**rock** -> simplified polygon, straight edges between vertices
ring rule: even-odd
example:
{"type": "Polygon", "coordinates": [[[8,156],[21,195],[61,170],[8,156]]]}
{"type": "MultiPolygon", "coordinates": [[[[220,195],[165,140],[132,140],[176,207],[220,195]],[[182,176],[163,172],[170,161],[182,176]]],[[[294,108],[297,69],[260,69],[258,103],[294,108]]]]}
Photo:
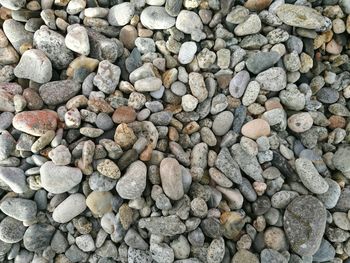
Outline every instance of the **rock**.
{"type": "MultiPolygon", "coordinates": [[[[16,51],[13,47],[9,45],[9,46],[2,48],[0,48],[0,63],[3,65],[10,65],[18,62],[19,60],[19,56],[16,51]]],[[[12,74],[13,76],[13,73],[12,74]]]]}
{"type": "Polygon", "coordinates": [[[51,226],[51,225],[39,223],[40,224],[34,224],[28,227],[23,237],[23,243],[25,248],[29,251],[30,251],[34,252],[43,250],[50,245],[50,242],[53,235],[55,231],[55,227],[51,226]]]}
{"type": "Polygon", "coordinates": [[[335,89],[326,87],[322,87],[317,93],[317,98],[320,102],[330,104],[337,102],[339,98],[339,92],[335,89]]]}
{"type": "Polygon", "coordinates": [[[194,111],[198,104],[198,100],[193,96],[189,94],[187,94],[182,97],[182,101],[181,105],[184,111],[186,112],[190,112],[194,111]]]}
{"type": "Polygon", "coordinates": [[[73,194],[69,196],[56,207],[53,212],[52,216],[53,220],[59,223],[66,223],[72,220],[72,219],[80,214],[86,209],[85,196],[81,194],[77,193],[78,194],[73,194]]]}
{"type": "Polygon", "coordinates": [[[189,41],[191,42],[185,42],[181,45],[178,56],[178,61],[182,64],[189,64],[194,58],[197,51],[197,46],[195,42],[189,41]]]}
{"type": "Polygon", "coordinates": [[[183,197],[184,193],[183,183],[182,178],[182,174],[180,165],[176,159],[172,158],[164,158],[160,164],[160,174],[162,186],[164,192],[170,199],[175,200],[179,200],[183,197]]]}
{"type": "Polygon", "coordinates": [[[270,68],[279,61],[280,57],[280,54],[275,51],[270,51],[272,52],[259,52],[252,55],[246,60],[246,66],[248,70],[254,74],[257,74],[261,72],[270,68]]]}
{"type": "Polygon", "coordinates": [[[151,92],[156,91],[160,89],[162,85],[162,80],[156,77],[149,77],[147,78],[141,79],[136,81],[134,85],[136,91],[141,92],[151,92]]]}
{"type": "Polygon", "coordinates": [[[126,172],[119,180],[117,184],[116,189],[119,195],[124,199],[130,199],[132,200],[141,197],[143,192],[144,191],[146,186],[147,170],[146,166],[143,162],[139,161],[136,161],[129,166],[126,172]]]}
{"type": "Polygon", "coordinates": [[[254,119],[254,120],[247,122],[249,123],[244,124],[241,130],[242,134],[247,137],[255,140],[256,139],[262,136],[268,136],[270,133],[270,125],[265,120],[261,119],[254,119]]]}
{"type": "Polygon", "coordinates": [[[0,161],[7,159],[11,154],[14,149],[15,149],[16,143],[15,139],[12,136],[7,130],[0,130],[0,161]]]}
{"type": "Polygon", "coordinates": [[[320,201],[311,195],[306,195],[295,198],[288,206],[284,215],[284,229],[287,237],[293,250],[300,255],[305,256],[311,256],[316,253],[320,246],[325,229],[326,223],[326,210],[320,201]]]}
{"type": "Polygon", "coordinates": [[[131,247],[134,248],[139,249],[146,250],[148,249],[148,245],[145,240],[141,237],[139,233],[137,232],[132,228],[130,228],[126,234],[124,239],[126,244],[131,247]]]}
{"type": "Polygon", "coordinates": [[[107,60],[102,60],[99,64],[98,70],[96,75],[93,80],[94,85],[98,87],[98,89],[102,91],[107,94],[110,94],[114,92],[119,82],[121,71],[119,67],[113,64],[107,60]]]}
{"type": "Polygon", "coordinates": [[[219,136],[223,136],[224,135],[231,129],[233,121],[234,121],[234,115],[229,111],[223,111],[216,116],[213,123],[213,127],[212,129],[215,135],[219,136]]]}
{"type": "Polygon", "coordinates": [[[142,218],[140,219],[138,224],[140,228],[146,228],[150,233],[155,235],[172,236],[184,233],[186,231],[186,227],[177,216],[173,215],[172,216],[160,217],[154,217],[142,218]]]}
{"type": "Polygon", "coordinates": [[[18,10],[25,6],[26,2],[25,0],[13,0],[15,1],[7,0],[1,0],[0,3],[2,6],[11,10],[18,10]]]}
{"type": "Polygon", "coordinates": [[[44,52],[45,54],[50,60],[54,68],[60,69],[64,69],[68,67],[69,63],[74,59],[73,52],[66,47],[65,42],[65,38],[60,34],[54,31],[50,30],[46,28],[41,29],[36,31],[34,35],[34,42],[33,40],[34,47],[44,52]]]}
{"type": "Polygon", "coordinates": [[[0,240],[4,242],[12,244],[12,243],[16,243],[22,240],[26,230],[26,228],[21,221],[15,219],[11,217],[7,216],[0,222],[0,240]]]}
{"type": "Polygon", "coordinates": [[[288,118],[288,127],[293,131],[297,133],[301,133],[306,131],[310,129],[312,127],[313,123],[313,119],[310,114],[305,112],[306,113],[299,113],[295,114],[288,118]]]}
{"type": "Polygon", "coordinates": [[[251,14],[246,20],[235,27],[234,32],[237,36],[243,36],[250,35],[258,33],[261,29],[261,21],[258,15],[254,14],[251,14]]]}
{"type": "Polygon", "coordinates": [[[185,236],[181,235],[179,237],[171,242],[170,245],[174,252],[174,255],[176,259],[187,259],[190,254],[190,245],[185,236]]]}
{"type": "Polygon", "coordinates": [[[113,26],[123,26],[129,23],[134,14],[135,10],[135,5],[132,3],[127,2],[116,5],[115,5],[109,10],[108,19],[109,24],[113,26]]]}
{"type": "Polygon", "coordinates": [[[39,87],[39,93],[44,102],[48,105],[56,105],[67,102],[70,99],[74,96],[80,91],[81,87],[80,83],[77,82],[73,80],[62,80],[58,81],[55,81],[49,82],[39,87]]]}
{"type": "Polygon", "coordinates": [[[320,246],[318,250],[312,257],[313,260],[319,262],[323,262],[330,261],[334,259],[336,253],[335,249],[330,242],[329,243],[326,239],[322,239],[321,245],[320,246]]]}
{"type": "Polygon", "coordinates": [[[203,26],[202,22],[199,16],[195,12],[186,10],[181,10],[176,20],[176,28],[182,32],[191,35],[191,39],[197,42],[205,38],[205,34],[202,32],[203,26]]]}
{"type": "Polygon", "coordinates": [[[166,0],[165,7],[166,12],[171,16],[176,17],[180,13],[182,5],[183,0],[166,0]]]}
{"type": "Polygon", "coordinates": [[[121,123],[121,124],[117,126],[114,137],[114,141],[124,149],[128,148],[135,143],[137,139],[132,129],[128,127],[125,123],[121,123]]]}
{"type": "Polygon", "coordinates": [[[282,4],[277,8],[276,13],[279,18],[286,24],[291,26],[303,28],[308,29],[313,29],[317,31],[321,32],[325,31],[330,28],[332,24],[330,19],[321,15],[315,10],[309,7],[305,6],[294,5],[288,4],[282,4]],[[301,17],[300,14],[304,14],[301,17]]]}
{"type": "Polygon", "coordinates": [[[347,215],[347,213],[341,212],[334,212],[332,215],[333,219],[333,223],[339,228],[347,231],[350,230],[350,221],[347,215]]]}
{"type": "Polygon", "coordinates": [[[83,55],[88,56],[90,52],[90,46],[89,39],[86,28],[85,27],[77,25],[76,27],[75,25],[72,27],[68,27],[68,32],[65,38],[65,45],[71,50],[75,52],[83,55]]]}
{"type": "Polygon", "coordinates": [[[242,250],[238,250],[233,257],[231,263],[238,263],[242,262],[251,263],[259,263],[259,260],[257,256],[251,252],[245,249],[240,249],[242,250]]]}
{"type": "Polygon", "coordinates": [[[90,28],[87,29],[90,43],[90,52],[89,56],[96,59],[101,60],[99,61],[107,60],[112,63],[117,59],[117,57],[121,55],[120,52],[121,52],[116,41],[105,36],[101,34],[95,30],[90,28]]]}
{"type": "Polygon", "coordinates": [[[285,72],[282,68],[278,67],[273,67],[271,68],[266,70],[262,72],[257,75],[255,80],[260,83],[262,89],[269,91],[279,91],[285,88],[287,83],[287,77],[285,72]]]}
{"type": "Polygon", "coordinates": [[[97,166],[97,170],[103,175],[112,179],[119,179],[121,174],[119,168],[112,160],[106,159],[100,161],[97,166]]]}
{"type": "Polygon", "coordinates": [[[199,102],[203,102],[208,96],[208,91],[206,88],[203,76],[200,74],[196,72],[191,72],[189,75],[189,84],[192,95],[197,98],[199,102]]]}
{"type": "Polygon", "coordinates": [[[66,10],[68,14],[72,15],[77,14],[84,10],[86,6],[86,1],[82,0],[70,0],[68,4],[66,10]]]}
{"type": "Polygon", "coordinates": [[[151,243],[150,247],[150,251],[153,259],[154,260],[157,262],[171,263],[174,262],[174,253],[171,247],[170,247],[165,243],[161,243],[159,244],[155,243],[151,243]]]}
{"type": "Polygon", "coordinates": [[[276,262],[283,263],[287,263],[288,261],[282,254],[275,250],[271,249],[265,249],[261,252],[260,257],[260,261],[261,263],[276,262]]]}
{"type": "Polygon", "coordinates": [[[142,25],[149,29],[154,30],[168,29],[175,25],[175,18],[171,17],[166,11],[164,7],[156,6],[149,6],[144,9],[141,13],[140,18],[142,25]]]}
{"type": "Polygon", "coordinates": [[[71,161],[71,154],[69,150],[66,146],[62,145],[60,145],[50,151],[49,153],[49,157],[55,165],[68,165],[71,161]]]}
{"type": "Polygon", "coordinates": [[[40,175],[41,179],[42,187],[49,192],[56,194],[64,193],[68,191],[81,182],[82,178],[82,173],[80,169],[72,167],[64,166],[56,166],[53,162],[49,161],[44,164],[40,167],[40,175]]]}
{"type": "Polygon", "coordinates": [[[86,204],[89,209],[90,209],[92,213],[100,217],[104,216],[103,215],[112,211],[112,207],[113,195],[109,192],[101,192],[93,191],[87,196],[86,200],[86,204]]]}
{"type": "Polygon", "coordinates": [[[326,181],[329,187],[328,188],[327,192],[323,193],[324,194],[317,195],[317,198],[323,203],[326,208],[327,209],[331,209],[335,207],[339,199],[341,192],[341,190],[339,184],[333,180],[329,178],[325,178],[326,181]]]}
{"type": "Polygon", "coordinates": [[[1,167],[0,165],[0,181],[4,183],[14,192],[17,193],[23,193],[27,191],[28,191],[28,187],[26,183],[26,177],[23,170],[19,168],[13,167],[1,167]]]}
{"type": "Polygon", "coordinates": [[[3,30],[8,40],[16,50],[18,52],[20,51],[20,47],[25,44],[29,44],[31,45],[33,41],[33,34],[30,32],[26,31],[23,24],[19,22],[12,19],[6,19],[3,24],[3,30]]]}
{"type": "Polygon", "coordinates": [[[37,205],[34,201],[26,199],[20,198],[7,198],[1,202],[0,206],[0,210],[5,214],[20,221],[32,221],[35,219],[37,211],[37,205]]]}
{"type": "Polygon", "coordinates": [[[349,174],[350,170],[350,163],[347,161],[349,157],[350,151],[350,147],[348,146],[343,146],[345,147],[340,147],[335,153],[333,156],[332,160],[334,167],[343,173],[348,174],[349,174]]]}
{"type": "Polygon", "coordinates": [[[235,98],[239,98],[243,95],[248,84],[250,79],[250,76],[248,72],[244,70],[242,71],[241,71],[234,76],[230,82],[229,87],[230,94],[235,98]]]}
{"type": "Polygon", "coordinates": [[[75,241],[79,249],[80,249],[85,252],[90,252],[95,250],[96,248],[94,242],[94,241],[91,235],[87,234],[79,236],[78,236],[75,241]]]}
{"type": "Polygon", "coordinates": [[[116,109],[112,116],[113,122],[120,124],[121,123],[129,123],[135,121],[136,117],[136,113],[134,109],[132,107],[126,106],[121,106],[116,109]]]}
{"type": "Polygon", "coordinates": [[[272,0],[249,0],[245,2],[244,7],[245,7],[251,11],[260,11],[266,8],[271,4],[272,0]]]}
{"type": "Polygon", "coordinates": [[[242,182],[242,176],[238,165],[234,159],[232,157],[228,149],[226,148],[222,148],[215,162],[215,166],[222,172],[233,182],[237,184],[241,184],[242,182]]]}
{"type": "Polygon", "coordinates": [[[19,78],[23,78],[32,80],[39,83],[45,83],[51,80],[52,74],[52,66],[50,61],[41,50],[32,49],[23,53],[23,54],[18,64],[14,70],[14,74],[19,78]]]}

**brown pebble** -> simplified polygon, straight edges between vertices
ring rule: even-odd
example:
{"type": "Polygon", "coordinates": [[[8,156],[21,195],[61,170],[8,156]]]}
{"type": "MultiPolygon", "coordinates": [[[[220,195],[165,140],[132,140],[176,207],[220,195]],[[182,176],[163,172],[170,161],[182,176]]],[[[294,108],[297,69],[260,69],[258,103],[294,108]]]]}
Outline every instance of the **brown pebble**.
{"type": "Polygon", "coordinates": [[[127,49],[132,50],[135,46],[135,41],[137,37],[137,32],[136,28],[130,25],[125,25],[120,31],[119,37],[121,42],[122,42],[127,49]]]}
{"type": "Polygon", "coordinates": [[[136,117],[136,113],[134,109],[132,107],[128,106],[122,106],[118,108],[117,108],[113,114],[112,118],[114,122],[119,124],[122,123],[129,123],[135,121],[136,117]]]}
{"type": "Polygon", "coordinates": [[[346,119],[344,117],[335,115],[333,115],[328,119],[330,123],[330,125],[328,126],[330,129],[343,128],[346,126],[346,119]]]}
{"type": "Polygon", "coordinates": [[[269,99],[271,100],[267,100],[265,103],[265,105],[266,111],[270,111],[270,110],[279,108],[283,109],[283,107],[279,101],[275,99],[269,99]]]}
{"type": "Polygon", "coordinates": [[[23,91],[23,96],[25,99],[26,100],[28,109],[33,110],[38,110],[42,108],[44,103],[40,96],[36,90],[32,88],[28,88],[23,91]]]}
{"type": "Polygon", "coordinates": [[[148,161],[151,160],[153,149],[152,144],[147,145],[146,147],[140,155],[140,157],[139,155],[140,160],[144,161],[148,161]]]}
{"type": "Polygon", "coordinates": [[[241,130],[242,134],[247,137],[252,139],[256,139],[262,136],[268,136],[270,133],[270,126],[267,121],[266,121],[262,119],[255,119],[251,121],[250,121],[243,126],[241,130]]]}
{"type": "Polygon", "coordinates": [[[271,4],[272,0],[247,0],[249,1],[245,2],[244,6],[251,11],[260,11],[266,8],[271,4]]]}

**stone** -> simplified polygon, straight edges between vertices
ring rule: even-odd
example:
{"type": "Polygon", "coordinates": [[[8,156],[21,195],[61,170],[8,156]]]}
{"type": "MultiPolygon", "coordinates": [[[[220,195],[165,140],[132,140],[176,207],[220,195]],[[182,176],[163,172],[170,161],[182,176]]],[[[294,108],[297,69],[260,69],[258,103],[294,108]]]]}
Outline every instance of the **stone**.
{"type": "Polygon", "coordinates": [[[216,159],[215,164],[216,167],[227,177],[233,182],[237,184],[241,184],[242,182],[242,176],[238,165],[234,159],[232,157],[228,149],[226,148],[222,148],[216,159]]]}
{"type": "Polygon", "coordinates": [[[350,165],[348,161],[347,161],[349,157],[350,151],[350,147],[348,146],[343,146],[345,147],[341,147],[337,150],[333,156],[332,161],[334,167],[340,171],[345,174],[349,174],[350,170],[350,165]]]}
{"type": "Polygon", "coordinates": [[[97,166],[97,170],[103,175],[112,179],[119,179],[121,174],[119,169],[117,165],[111,160],[107,159],[104,159],[99,162],[97,166]]]}
{"type": "Polygon", "coordinates": [[[131,247],[134,248],[139,249],[146,250],[148,249],[148,245],[145,240],[141,237],[139,233],[137,232],[132,228],[130,228],[126,234],[124,239],[126,244],[131,247]]]}
{"type": "Polygon", "coordinates": [[[47,28],[41,28],[35,32],[33,41],[34,47],[44,52],[46,56],[50,59],[53,67],[59,69],[66,69],[71,61],[75,58],[72,51],[66,47],[65,42],[65,38],[60,34],[54,31],[47,28]]]}
{"type": "Polygon", "coordinates": [[[182,64],[189,64],[194,58],[197,51],[197,46],[195,42],[189,41],[190,42],[185,42],[181,45],[178,56],[178,61],[182,64]]]}
{"type": "Polygon", "coordinates": [[[181,10],[183,0],[166,0],[165,7],[166,12],[171,16],[174,17],[178,16],[181,10]]]}
{"type": "Polygon", "coordinates": [[[240,249],[242,250],[238,250],[233,257],[231,263],[238,263],[242,262],[251,263],[258,263],[260,262],[257,256],[251,252],[245,249],[240,249]]]}
{"type": "Polygon", "coordinates": [[[51,80],[52,74],[52,66],[50,60],[46,56],[41,50],[31,49],[24,52],[18,64],[14,70],[15,77],[29,79],[39,83],[45,83],[51,80]]]}
{"type": "Polygon", "coordinates": [[[171,263],[174,262],[174,253],[171,247],[165,243],[161,243],[159,244],[155,243],[151,243],[150,247],[150,251],[153,259],[154,260],[157,262],[171,263]]]}
{"type": "Polygon", "coordinates": [[[39,93],[44,102],[48,105],[57,105],[66,102],[73,97],[80,91],[81,87],[80,83],[76,81],[72,80],[61,80],[59,81],[54,81],[46,83],[39,88],[39,93]]]}
{"type": "Polygon", "coordinates": [[[275,250],[271,249],[265,249],[261,252],[260,257],[260,262],[263,263],[274,262],[287,263],[288,261],[282,254],[275,250]]]}
{"type": "Polygon", "coordinates": [[[3,28],[2,28],[8,40],[12,45],[17,52],[21,51],[20,50],[20,47],[25,44],[29,44],[31,45],[33,41],[33,35],[32,33],[25,30],[24,25],[20,22],[16,21],[12,19],[6,19],[3,24],[3,28]]]}
{"type": "Polygon", "coordinates": [[[127,2],[116,5],[115,5],[109,10],[108,19],[109,24],[113,26],[123,26],[129,23],[134,14],[135,10],[135,5],[132,3],[127,2]]]}
{"type": "Polygon", "coordinates": [[[86,206],[90,209],[93,214],[102,217],[103,215],[112,211],[112,207],[113,195],[109,192],[105,192],[107,191],[101,192],[93,191],[87,196],[86,201],[86,206]]]}
{"type": "Polygon", "coordinates": [[[3,218],[1,222],[0,223],[0,240],[6,243],[16,243],[22,240],[26,230],[26,228],[21,221],[15,219],[11,217],[7,216],[7,217],[3,218]]]}
{"type": "Polygon", "coordinates": [[[7,159],[11,154],[14,149],[15,149],[16,143],[15,139],[12,136],[7,130],[0,130],[0,161],[7,159]]]}
{"type": "Polygon", "coordinates": [[[116,189],[118,193],[123,199],[127,199],[132,200],[141,197],[143,192],[144,191],[146,186],[147,170],[146,165],[141,161],[137,161],[130,164],[130,165],[125,173],[119,180],[116,186],[116,189]]]}
{"type": "Polygon", "coordinates": [[[197,98],[199,102],[203,102],[208,96],[208,91],[206,88],[206,87],[203,76],[199,73],[195,72],[191,72],[189,75],[189,84],[192,95],[197,98]]]}
{"type": "Polygon", "coordinates": [[[244,70],[242,71],[241,71],[234,76],[230,82],[229,87],[230,94],[235,98],[239,98],[243,95],[248,84],[250,79],[250,76],[248,72],[244,70]]]}
{"type": "Polygon", "coordinates": [[[266,70],[262,72],[257,75],[255,80],[260,84],[262,89],[269,91],[278,91],[283,90],[286,86],[287,82],[287,78],[286,73],[282,68],[278,67],[273,67],[271,68],[266,70]]]}
{"type": "Polygon", "coordinates": [[[181,168],[180,165],[176,159],[172,158],[166,158],[161,161],[160,166],[160,175],[162,186],[164,192],[170,199],[175,200],[179,200],[183,197],[184,193],[184,189],[183,185],[181,168]]]}
{"type": "Polygon", "coordinates": [[[25,6],[26,2],[25,0],[17,0],[13,1],[9,0],[1,0],[0,3],[2,6],[11,10],[18,10],[25,6]]]}
{"type": "Polygon", "coordinates": [[[293,251],[302,256],[311,256],[317,252],[321,244],[326,224],[326,210],[322,203],[316,198],[310,195],[306,195],[295,198],[288,206],[284,215],[284,229],[293,251]]]}
{"type": "Polygon", "coordinates": [[[9,187],[12,191],[16,193],[20,193],[20,194],[25,192],[29,189],[28,188],[26,181],[26,177],[23,170],[19,168],[13,167],[1,167],[0,165],[0,181],[2,182],[9,187]]]}
{"type": "Polygon", "coordinates": [[[71,161],[71,154],[69,150],[66,146],[62,145],[60,145],[50,151],[49,153],[49,157],[55,165],[68,165],[71,161]]]}
{"type": "Polygon", "coordinates": [[[320,32],[323,32],[330,28],[332,24],[330,19],[327,18],[318,13],[317,11],[309,7],[305,6],[294,5],[288,4],[282,4],[277,8],[276,13],[279,18],[286,24],[291,26],[303,28],[308,29],[313,29],[320,32]],[[304,14],[301,17],[300,14],[304,14]]]}
{"type": "Polygon", "coordinates": [[[341,192],[341,190],[339,184],[333,180],[329,178],[325,178],[326,181],[329,187],[328,188],[327,192],[317,195],[317,198],[323,203],[326,208],[327,209],[331,209],[335,207],[339,199],[341,192]]]}
{"type": "Polygon", "coordinates": [[[78,194],[73,194],[69,196],[58,205],[54,210],[52,216],[53,220],[59,223],[66,223],[72,220],[72,219],[80,214],[86,209],[85,196],[81,194],[77,193],[78,194]]]}
{"type": "Polygon", "coordinates": [[[325,87],[323,87],[318,91],[316,95],[318,100],[323,103],[330,104],[337,102],[339,98],[339,93],[336,89],[325,87]]]}
{"type": "Polygon", "coordinates": [[[223,111],[216,116],[213,123],[213,127],[212,129],[215,135],[220,136],[222,136],[226,134],[230,129],[234,120],[234,115],[229,111],[223,111]]]}
{"type": "Polygon", "coordinates": [[[0,49],[0,63],[3,65],[10,65],[18,62],[19,60],[19,56],[16,51],[13,47],[9,45],[9,46],[1,48],[0,49]]]}
{"type": "Polygon", "coordinates": [[[66,10],[68,14],[72,15],[77,14],[84,10],[86,6],[86,1],[82,0],[70,0],[68,4],[66,10]]]}
{"type": "Polygon", "coordinates": [[[96,249],[95,246],[94,241],[91,235],[90,234],[86,234],[84,235],[78,236],[75,240],[78,247],[80,249],[85,252],[90,252],[95,250],[96,249]]]}
{"type": "Polygon", "coordinates": [[[136,81],[134,85],[136,91],[141,92],[151,92],[156,91],[160,89],[162,85],[162,80],[156,77],[149,77],[147,78],[141,79],[136,81]]]}
{"type": "Polygon", "coordinates": [[[348,231],[350,228],[350,221],[347,215],[347,213],[341,212],[334,212],[332,215],[333,219],[333,223],[339,228],[348,231]]]}
{"type": "Polygon", "coordinates": [[[170,216],[154,217],[142,218],[140,219],[138,224],[140,228],[146,228],[150,233],[155,235],[172,236],[184,233],[186,231],[186,227],[184,223],[175,215],[170,216]]]}
{"type": "Polygon", "coordinates": [[[197,42],[205,38],[205,34],[202,32],[203,26],[203,24],[199,16],[195,12],[186,10],[181,10],[177,17],[175,25],[177,29],[186,34],[190,34],[191,35],[191,39],[197,42]]]}
{"type": "Polygon", "coordinates": [[[114,137],[114,141],[124,149],[128,148],[136,142],[137,138],[134,133],[132,129],[128,127],[125,123],[122,123],[117,126],[114,137]]]}
{"type": "Polygon", "coordinates": [[[28,228],[24,234],[23,238],[23,242],[25,249],[32,252],[41,251],[48,247],[50,244],[51,239],[55,231],[55,227],[51,226],[53,225],[39,223],[38,224],[34,224],[28,227],[28,228]]]}
{"type": "Polygon", "coordinates": [[[288,118],[288,127],[293,131],[297,133],[301,133],[306,131],[310,129],[312,127],[313,123],[313,119],[310,114],[305,112],[306,113],[300,113],[294,114],[288,118]]]}
{"type": "Polygon", "coordinates": [[[335,249],[330,242],[329,243],[326,239],[322,239],[322,241],[320,247],[316,253],[312,256],[312,258],[314,261],[323,262],[330,261],[334,259],[336,253],[335,249]]]}
{"type": "Polygon", "coordinates": [[[243,36],[250,35],[258,33],[261,29],[261,21],[258,15],[254,14],[252,14],[245,19],[245,21],[236,26],[234,30],[235,35],[239,36],[243,36]]]}
{"type": "Polygon", "coordinates": [[[247,137],[255,140],[260,137],[263,136],[268,136],[270,133],[270,125],[265,120],[261,119],[254,119],[254,120],[247,122],[249,123],[244,124],[241,130],[242,134],[247,137]]]}
{"type": "Polygon", "coordinates": [[[53,162],[49,161],[44,164],[40,167],[40,175],[42,186],[47,191],[55,194],[59,194],[68,191],[80,183],[82,179],[82,173],[80,169],[72,167],[64,166],[56,166],[53,162]]]}
{"type": "Polygon", "coordinates": [[[149,6],[144,9],[141,13],[140,18],[142,25],[149,29],[154,30],[168,29],[175,25],[175,18],[171,17],[166,11],[164,7],[156,6],[149,6]]]}
{"type": "Polygon", "coordinates": [[[247,58],[246,62],[246,66],[249,71],[254,74],[257,74],[261,72],[270,68],[279,61],[280,57],[280,54],[275,51],[270,51],[272,52],[259,52],[252,55],[247,58]]]}
{"type": "Polygon", "coordinates": [[[68,27],[68,32],[65,38],[65,45],[71,50],[75,52],[83,55],[88,56],[90,52],[90,47],[89,38],[87,32],[87,31],[84,26],[76,25],[78,26],[68,27]]]}
{"type": "Polygon", "coordinates": [[[107,60],[102,60],[99,64],[98,70],[96,75],[93,80],[94,85],[98,87],[98,89],[102,91],[107,94],[110,94],[114,92],[119,82],[121,71],[119,67],[113,64],[107,60]]]}
{"type": "Polygon", "coordinates": [[[1,202],[0,206],[0,210],[5,214],[20,221],[32,221],[35,219],[37,211],[37,206],[36,202],[33,201],[28,199],[18,198],[7,198],[1,202]]]}

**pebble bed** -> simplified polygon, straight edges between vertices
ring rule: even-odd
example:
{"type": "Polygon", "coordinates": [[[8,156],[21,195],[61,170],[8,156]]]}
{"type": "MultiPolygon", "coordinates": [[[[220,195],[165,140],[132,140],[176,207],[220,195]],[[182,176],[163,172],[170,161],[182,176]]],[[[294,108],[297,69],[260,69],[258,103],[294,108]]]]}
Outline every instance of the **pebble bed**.
{"type": "Polygon", "coordinates": [[[350,0],[132,0],[128,2],[120,0],[0,0],[0,262],[27,263],[67,263],[74,262],[107,263],[273,263],[350,262],[350,43],[350,0]]]}

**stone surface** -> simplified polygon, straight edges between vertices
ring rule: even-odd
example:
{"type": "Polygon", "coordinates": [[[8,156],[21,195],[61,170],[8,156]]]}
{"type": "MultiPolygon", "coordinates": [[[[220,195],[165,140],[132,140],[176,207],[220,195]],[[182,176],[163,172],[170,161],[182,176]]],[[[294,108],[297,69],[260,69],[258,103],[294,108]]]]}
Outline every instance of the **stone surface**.
{"type": "Polygon", "coordinates": [[[164,7],[153,6],[149,6],[142,11],[140,17],[141,22],[146,28],[153,29],[159,29],[157,30],[163,29],[167,29],[175,25],[175,19],[169,15],[166,11],[164,7]]]}
{"type": "Polygon", "coordinates": [[[81,194],[72,194],[57,206],[53,212],[52,217],[56,222],[61,223],[66,223],[68,222],[80,214],[86,209],[85,196],[81,194]]]}
{"type": "Polygon", "coordinates": [[[160,175],[162,186],[164,192],[170,199],[174,200],[178,200],[182,198],[184,194],[184,190],[183,185],[181,168],[177,160],[173,158],[167,158],[163,159],[160,165],[160,175]]]}
{"type": "Polygon", "coordinates": [[[66,102],[74,96],[80,91],[81,87],[81,85],[77,82],[73,80],[64,80],[60,81],[55,81],[49,82],[39,87],[39,93],[44,102],[48,105],[57,105],[66,102]]]}
{"type": "Polygon", "coordinates": [[[278,67],[274,67],[269,69],[268,69],[260,73],[256,76],[256,81],[260,84],[262,89],[269,91],[279,91],[285,88],[286,87],[287,77],[285,72],[282,68],[278,67]]]}
{"type": "Polygon", "coordinates": [[[265,120],[261,119],[255,119],[243,125],[242,129],[241,130],[242,134],[247,137],[252,139],[256,139],[262,136],[268,136],[270,133],[270,126],[265,120]]]}
{"type": "Polygon", "coordinates": [[[31,221],[35,219],[37,211],[37,205],[34,201],[26,199],[18,198],[7,198],[1,202],[0,206],[0,210],[5,214],[20,221],[31,221]]]}

